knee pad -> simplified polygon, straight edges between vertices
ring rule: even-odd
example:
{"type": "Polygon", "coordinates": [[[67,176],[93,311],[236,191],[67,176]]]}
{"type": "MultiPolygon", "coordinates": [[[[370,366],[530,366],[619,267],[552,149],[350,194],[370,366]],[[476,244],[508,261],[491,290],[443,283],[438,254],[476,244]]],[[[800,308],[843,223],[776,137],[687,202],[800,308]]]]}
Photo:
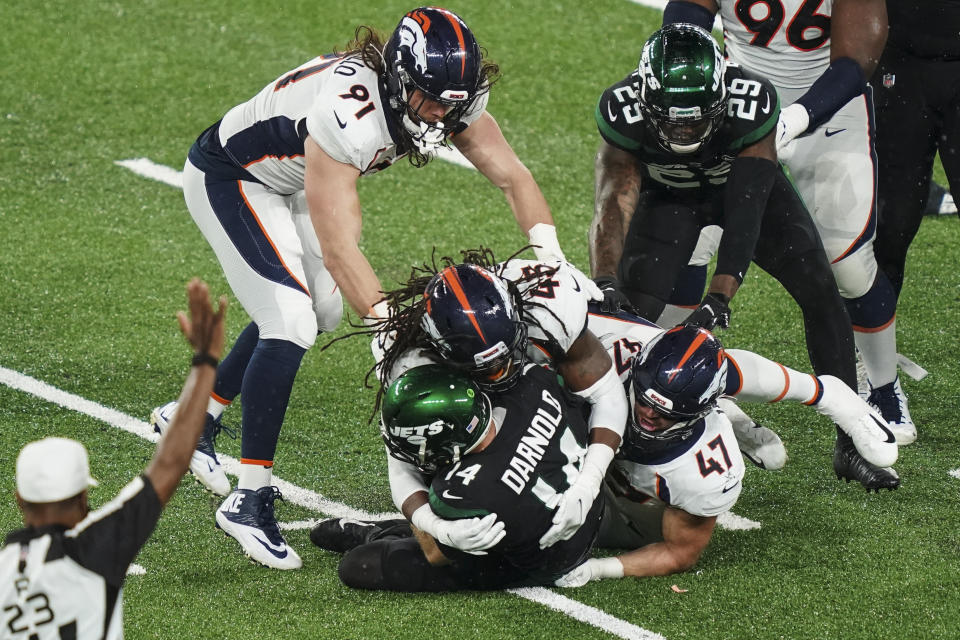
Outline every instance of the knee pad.
{"type": "Polygon", "coordinates": [[[873,250],[873,243],[868,243],[849,256],[831,265],[841,296],[846,299],[854,299],[865,295],[872,287],[877,275],[877,264],[873,250]]]}
{"type": "Polygon", "coordinates": [[[344,555],[338,567],[338,575],[343,583],[351,588],[374,590],[405,591],[410,592],[423,590],[424,574],[429,570],[429,566],[415,538],[394,539],[377,540],[354,548],[344,555]]]}

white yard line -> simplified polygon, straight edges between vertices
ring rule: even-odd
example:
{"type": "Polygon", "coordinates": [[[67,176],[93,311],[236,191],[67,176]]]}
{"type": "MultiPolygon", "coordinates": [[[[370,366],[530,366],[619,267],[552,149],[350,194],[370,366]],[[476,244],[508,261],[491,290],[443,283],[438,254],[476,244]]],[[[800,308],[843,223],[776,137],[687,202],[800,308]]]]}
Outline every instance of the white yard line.
{"type": "Polygon", "coordinates": [[[955,478],[960,479],[960,468],[949,471],[949,475],[955,478]]]}
{"type": "MultiPolygon", "coordinates": [[[[0,383],[17,390],[30,394],[67,409],[82,413],[155,443],[159,438],[149,424],[120,412],[55,387],[13,370],[0,367],[0,383]]],[[[662,637],[597,609],[562,596],[545,588],[509,590],[509,592],[529,600],[546,606],[625,640],[654,640],[662,637]]],[[[318,493],[299,487],[281,479],[274,475],[273,480],[288,501],[332,517],[347,517],[355,519],[376,520],[400,517],[397,513],[372,514],[325,498],[318,493]]],[[[240,462],[229,456],[217,454],[228,473],[236,475],[240,462]]],[[[302,521],[289,524],[287,528],[306,528],[316,521],[302,521]]],[[[130,572],[136,575],[146,570],[138,565],[131,565],[130,572]]]]}

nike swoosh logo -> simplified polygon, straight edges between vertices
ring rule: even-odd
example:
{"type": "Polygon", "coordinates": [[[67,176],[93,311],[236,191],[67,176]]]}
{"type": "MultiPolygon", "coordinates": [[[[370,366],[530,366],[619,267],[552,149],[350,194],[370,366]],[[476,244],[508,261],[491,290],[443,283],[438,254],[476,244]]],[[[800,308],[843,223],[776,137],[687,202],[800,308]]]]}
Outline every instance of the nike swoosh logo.
{"type": "Polygon", "coordinates": [[[610,104],[608,101],[607,106],[608,113],[609,119],[612,123],[613,122],[617,120],[617,115],[615,115],[611,109],[610,104]]]}
{"type": "Polygon", "coordinates": [[[825,137],[830,137],[840,133],[846,130],[847,129],[826,129],[825,132],[825,137]]]}
{"type": "Polygon", "coordinates": [[[766,99],[766,103],[765,107],[761,109],[762,113],[767,114],[765,113],[769,113],[770,109],[770,96],[771,95],[767,94],[766,99]]]}
{"type": "Polygon", "coordinates": [[[214,468],[212,464],[208,461],[207,462],[208,469],[211,474],[214,470],[214,468]]]}
{"type": "Polygon", "coordinates": [[[334,115],[336,120],[338,124],[341,129],[344,129],[347,125],[346,123],[341,121],[336,111],[334,111],[334,115]]]}
{"type": "Polygon", "coordinates": [[[725,487],[722,489],[722,493],[726,493],[735,488],[740,484],[740,481],[738,481],[732,485],[725,487]]]}
{"type": "Polygon", "coordinates": [[[885,433],[887,437],[885,441],[887,443],[893,443],[896,441],[893,433],[889,430],[888,426],[879,420],[872,414],[870,414],[871,419],[875,422],[880,429],[885,433]]]}
{"type": "Polygon", "coordinates": [[[578,292],[582,291],[582,290],[576,278],[573,279],[574,285],[574,290],[578,292]]]}
{"type": "Polygon", "coordinates": [[[441,493],[442,497],[448,499],[459,500],[464,499],[460,496],[457,496],[453,494],[450,493],[449,490],[445,490],[441,493]]]}
{"type": "Polygon", "coordinates": [[[257,534],[252,534],[252,537],[273,555],[279,559],[284,559],[288,554],[286,547],[277,547],[268,541],[261,539],[257,534]]]}

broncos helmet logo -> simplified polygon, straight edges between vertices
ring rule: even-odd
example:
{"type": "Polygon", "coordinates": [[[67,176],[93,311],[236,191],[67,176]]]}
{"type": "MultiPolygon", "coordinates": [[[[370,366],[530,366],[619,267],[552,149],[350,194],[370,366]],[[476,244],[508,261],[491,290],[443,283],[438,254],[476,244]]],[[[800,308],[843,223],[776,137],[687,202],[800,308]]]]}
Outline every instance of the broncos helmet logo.
{"type": "MultiPolygon", "coordinates": [[[[409,14],[402,19],[399,29],[400,47],[407,47],[413,57],[415,66],[418,72],[423,73],[427,72],[427,60],[425,30],[422,24],[418,21],[413,19],[409,14]]],[[[429,25],[429,20],[427,20],[427,25],[429,25]]]]}

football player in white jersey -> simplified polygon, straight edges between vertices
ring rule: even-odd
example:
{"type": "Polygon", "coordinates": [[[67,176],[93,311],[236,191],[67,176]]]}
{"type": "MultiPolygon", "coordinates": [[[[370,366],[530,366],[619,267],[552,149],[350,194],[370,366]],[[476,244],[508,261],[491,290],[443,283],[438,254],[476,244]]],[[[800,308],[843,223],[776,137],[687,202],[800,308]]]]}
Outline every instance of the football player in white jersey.
{"type": "MultiPolygon", "coordinates": [[[[565,387],[590,404],[589,443],[577,480],[565,491],[555,509],[552,526],[540,540],[542,549],[573,536],[583,523],[599,491],[606,470],[620,442],[627,414],[627,401],[618,373],[602,344],[586,327],[588,302],[602,300],[602,294],[590,279],[565,261],[542,262],[512,259],[497,267],[490,251],[463,252],[467,262],[458,264],[447,258],[445,268],[414,272],[406,287],[386,294],[392,309],[388,320],[379,325],[377,340],[386,348],[377,370],[385,386],[413,366],[439,360],[468,371],[484,390],[495,394],[515,386],[527,360],[552,366],[563,378],[565,387]]],[[[440,519],[430,508],[426,484],[415,467],[390,457],[388,466],[393,501],[414,526],[453,547],[470,552],[484,551],[475,543],[492,539],[483,530],[496,526],[496,521],[455,522],[440,519]]]]}
{"type": "MultiPolygon", "coordinates": [[[[190,213],[211,245],[237,298],[252,319],[218,369],[217,384],[210,402],[208,426],[190,469],[209,490],[227,497],[216,513],[216,524],[240,543],[245,553],[262,564],[281,569],[299,568],[302,561],[279,532],[272,507],[279,492],[272,485],[272,468],[282,422],[300,361],[320,332],[334,329],[342,317],[342,295],[359,316],[373,318],[382,313],[380,283],[359,245],[362,218],[356,180],[387,168],[402,157],[421,167],[449,140],[483,175],[502,190],[518,222],[541,257],[562,258],[548,205],[532,176],[513,151],[486,108],[489,91],[499,72],[496,65],[484,59],[472,32],[456,14],[432,6],[407,12],[385,43],[375,30],[361,26],[345,52],[320,56],[276,78],[251,99],[233,108],[201,135],[191,149],[184,170],[184,193],[190,213]],[[233,490],[215,456],[214,441],[222,412],[240,394],[243,408],[239,486],[233,490]]],[[[162,432],[177,406],[171,403],[155,410],[151,421],[162,432]]]]}
{"type": "MultiPolygon", "coordinates": [[[[914,441],[916,433],[897,374],[895,323],[896,294],[887,276],[877,268],[873,245],[876,229],[876,165],[874,147],[872,90],[867,82],[878,62],[888,32],[885,0],[773,0],[670,0],[664,12],[664,23],[687,22],[710,28],[717,12],[722,20],[726,56],[740,65],[771,80],[784,106],[778,123],[777,150],[781,161],[786,165],[816,224],[854,327],[855,340],[869,377],[869,401],[881,411],[901,445],[914,441]]],[[[843,477],[857,479],[866,486],[891,481],[885,474],[849,456],[849,445],[840,433],[834,457],[834,470],[843,477]]]]}
{"type": "Polygon", "coordinates": [[[725,409],[736,405],[728,401],[720,408],[721,394],[749,401],[777,402],[787,400],[802,402],[832,419],[850,434],[865,458],[878,465],[889,465],[897,458],[897,446],[879,414],[837,377],[805,375],[745,350],[724,350],[715,336],[698,327],[680,326],[666,331],[623,314],[591,313],[590,327],[610,349],[629,389],[632,413],[624,434],[624,443],[605,479],[606,505],[597,546],[633,550],[615,557],[591,559],[557,582],[557,586],[579,586],[592,579],[663,575],[692,569],[709,542],[718,516],[732,508],[739,496],[745,471],[740,449],[745,445],[725,409]]]}
{"type": "MultiPolygon", "coordinates": [[[[619,414],[628,425],[623,386],[629,387],[628,373],[636,352],[666,334],[663,329],[627,312],[605,313],[599,308],[604,296],[589,279],[569,263],[510,260],[497,267],[489,252],[463,252],[468,263],[454,264],[448,258],[446,268],[416,270],[405,287],[386,295],[394,311],[376,329],[379,343],[386,347],[377,369],[384,387],[410,368],[441,360],[469,371],[483,388],[494,393],[512,387],[527,360],[555,369],[569,388],[590,402],[592,443],[582,468],[597,472],[587,474],[571,499],[579,505],[591,505],[610,454],[622,431],[609,427],[619,414]]],[[[859,452],[870,462],[887,468],[897,457],[897,446],[877,414],[837,377],[801,374],[755,354],[739,350],[726,357],[733,363],[729,383],[718,392],[752,401],[797,400],[813,406],[850,434],[859,452]]],[[[449,545],[470,552],[483,551],[495,520],[446,521],[435,515],[427,502],[427,487],[416,468],[389,456],[390,485],[395,504],[414,525],[449,545]]],[[[727,400],[738,434],[731,447],[741,446],[760,467],[781,468],[787,459],[782,443],[772,432],[757,425],[727,400]]],[[[563,535],[572,534],[583,520],[560,513],[554,522],[565,521],[563,535]]],[[[699,334],[719,344],[707,331],[699,334]]],[[[586,510],[575,513],[585,517],[586,510]]]]}

